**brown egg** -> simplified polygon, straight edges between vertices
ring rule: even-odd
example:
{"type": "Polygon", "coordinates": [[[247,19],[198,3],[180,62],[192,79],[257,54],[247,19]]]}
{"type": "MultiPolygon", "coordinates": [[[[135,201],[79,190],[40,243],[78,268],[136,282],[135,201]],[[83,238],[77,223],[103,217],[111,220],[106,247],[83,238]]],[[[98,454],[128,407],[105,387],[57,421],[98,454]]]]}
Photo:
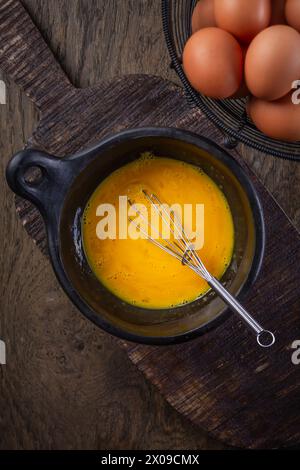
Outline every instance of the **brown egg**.
{"type": "Polygon", "coordinates": [[[216,22],[219,27],[231,33],[240,40],[248,43],[261,31],[269,25],[271,16],[271,0],[214,0],[216,22]]]}
{"type": "Polygon", "coordinates": [[[243,60],[241,47],[233,36],[227,32],[218,28],[210,27],[198,31],[191,36],[187,42],[183,52],[183,67],[186,75],[191,84],[196,90],[205,95],[214,98],[226,98],[232,96],[238,89],[241,83],[243,67],[243,60]]]}
{"type": "Polygon", "coordinates": [[[293,104],[292,99],[292,93],[290,93],[279,100],[270,102],[262,100],[252,97],[247,106],[247,112],[258,129],[266,135],[272,138],[287,141],[300,141],[300,104],[293,104]]]}
{"type": "Polygon", "coordinates": [[[300,1],[298,0],[287,0],[286,2],[285,9],[285,13],[286,19],[288,24],[300,32],[300,1]]]}
{"type": "Polygon", "coordinates": [[[206,27],[216,26],[214,11],[214,0],[199,0],[197,4],[194,9],[192,16],[192,33],[197,31],[206,27]]]}
{"type": "Polygon", "coordinates": [[[281,98],[290,91],[293,81],[297,79],[300,75],[300,34],[295,30],[289,26],[283,25],[276,25],[268,28],[263,31],[256,36],[249,46],[246,56],[245,65],[245,74],[247,86],[252,94],[258,98],[269,100],[275,100],[281,98]]]}
{"type": "Polygon", "coordinates": [[[270,25],[282,24],[286,24],[285,11],[285,6],[286,0],[272,0],[271,5],[272,3],[272,11],[270,25]]]}

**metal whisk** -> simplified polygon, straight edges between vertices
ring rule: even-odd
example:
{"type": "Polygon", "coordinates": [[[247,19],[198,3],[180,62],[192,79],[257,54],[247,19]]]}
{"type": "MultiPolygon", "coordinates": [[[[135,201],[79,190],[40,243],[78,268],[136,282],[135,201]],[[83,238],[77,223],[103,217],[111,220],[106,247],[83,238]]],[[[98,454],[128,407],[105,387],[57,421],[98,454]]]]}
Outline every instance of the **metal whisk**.
{"type": "MultiPolygon", "coordinates": [[[[151,236],[148,231],[139,226],[139,230],[150,242],[175,258],[183,264],[191,269],[197,274],[207,281],[208,284],[229,307],[233,312],[237,313],[252,330],[255,334],[259,345],[264,348],[272,346],[275,342],[275,337],[272,332],[263,328],[227,290],[217,279],[208,272],[190,240],[188,239],[181,223],[174,213],[168,210],[155,194],[148,193],[146,190],[142,190],[145,196],[162,220],[164,224],[168,225],[175,240],[167,240],[159,241],[151,236]]],[[[144,221],[153,235],[153,231],[157,232],[159,239],[163,239],[163,235],[157,228],[152,225],[137,207],[135,203],[129,200],[129,204],[144,221]]],[[[130,222],[135,222],[131,218],[130,222]]]]}

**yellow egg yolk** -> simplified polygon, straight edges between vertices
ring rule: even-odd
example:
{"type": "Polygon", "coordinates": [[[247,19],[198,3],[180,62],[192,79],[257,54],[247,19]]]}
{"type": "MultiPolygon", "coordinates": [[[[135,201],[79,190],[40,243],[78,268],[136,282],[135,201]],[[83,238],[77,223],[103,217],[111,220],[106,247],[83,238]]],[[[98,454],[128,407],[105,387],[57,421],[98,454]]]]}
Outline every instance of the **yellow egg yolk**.
{"type": "MultiPolygon", "coordinates": [[[[163,203],[180,205],[183,209],[187,203],[192,207],[191,215],[196,219],[196,206],[203,205],[204,222],[203,229],[203,246],[197,251],[208,271],[217,278],[221,278],[231,261],[234,243],[234,227],[231,212],[227,201],[221,190],[213,180],[199,168],[187,163],[173,159],[146,155],[118,169],[101,182],[92,195],[85,209],[82,222],[83,243],[86,256],[91,269],[102,284],[113,293],[124,301],[143,308],[156,309],[170,308],[190,302],[206,293],[209,287],[206,281],[176,259],[156,246],[146,239],[119,238],[120,220],[120,196],[126,196],[134,207],[141,202],[147,207],[145,195],[142,190],[146,189],[149,194],[156,194],[163,203]],[[100,220],[98,207],[102,204],[111,204],[116,210],[116,233],[113,239],[99,239],[97,228],[100,220]]],[[[194,225],[189,229],[195,229],[194,225]]]]}

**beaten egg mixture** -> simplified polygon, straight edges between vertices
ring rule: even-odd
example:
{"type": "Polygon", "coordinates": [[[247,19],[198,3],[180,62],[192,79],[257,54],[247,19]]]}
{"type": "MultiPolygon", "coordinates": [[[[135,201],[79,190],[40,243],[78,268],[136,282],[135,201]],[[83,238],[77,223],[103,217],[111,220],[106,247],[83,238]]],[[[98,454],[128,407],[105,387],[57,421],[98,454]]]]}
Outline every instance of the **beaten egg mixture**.
{"type": "Polygon", "coordinates": [[[231,212],[227,201],[221,190],[211,178],[199,168],[187,163],[169,158],[157,157],[147,154],[115,171],[102,181],[92,195],[85,209],[82,224],[84,250],[91,269],[102,284],[113,293],[126,302],[143,308],[156,309],[170,308],[190,302],[203,295],[209,288],[207,283],[186,266],[182,265],[179,261],[145,239],[121,239],[117,236],[113,239],[100,239],[97,235],[97,226],[101,217],[96,213],[100,204],[112,204],[116,210],[116,236],[118,233],[120,221],[118,216],[120,207],[119,196],[126,196],[135,203],[145,203],[145,198],[142,189],[157,195],[162,202],[169,204],[191,204],[194,209],[197,204],[204,204],[204,245],[198,252],[208,271],[217,278],[221,278],[231,261],[234,243],[234,227],[231,212]]]}

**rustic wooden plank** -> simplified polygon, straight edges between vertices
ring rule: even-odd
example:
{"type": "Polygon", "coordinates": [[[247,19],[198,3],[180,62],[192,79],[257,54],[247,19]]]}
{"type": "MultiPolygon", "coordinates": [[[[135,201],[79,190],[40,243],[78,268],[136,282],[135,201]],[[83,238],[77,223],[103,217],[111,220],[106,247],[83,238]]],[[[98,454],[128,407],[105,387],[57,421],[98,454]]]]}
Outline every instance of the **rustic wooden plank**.
{"type": "MultiPolygon", "coordinates": [[[[234,335],[233,319],[202,339],[184,345],[162,349],[122,343],[132,360],[163,393],[174,407],[216,436],[236,445],[255,447],[287,444],[299,441],[299,418],[294,412],[298,405],[299,392],[295,366],[291,366],[289,347],[292,335],[299,336],[299,327],[295,317],[300,305],[297,296],[297,265],[294,261],[299,254],[299,239],[289,223],[266,192],[261,188],[268,223],[270,239],[264,272],[247,302],[269,325],[277,324],[281,335],[275,350],[266,356],[255,349],[252,340],[239,325],[238,336],[234,335]],[[265,311],[262,307],[261,298],[275,306],[272,312],[265,311]],[[269,289],[272,282],[279,289],[275,292],[269,289]],[[281,431],[279,436],[276,426],[280,426],[281,431]],[[282,372],[277,379],[278,369],[282,372]]],[[[109,371],[114,380],[123,380],[111,373],[114,357],[123,357],[107,337],[78,316],[74,308],[61,296],[50,272],[49,292],[46,284],[39,282],[42,275],[40,255],[34,255],[35,265],[31,262],[32,250],[27,251],[28,256],[16,258],[16,252],[6,245],[9,252],[14,253],[15,269],[19,276],[15,287],[6,298],[6,311],[12,297],[19,296],[28,315],[22,336],[27,348],[20,345],[16,351],[17,359],[22,354],[19,372],[9,371],[4,389],[5,398],[13,400],[9,411],[16,422],[25,424],[25,430],[15,438],[11,428],[8,442],[17,447],[44,446],[55,447],[74,446],[101,447],[106,440],[100,440],[106,428],[99,428],[98,422],[117,423],[120,429],[120,414],[125,425],[117,436],[109,435],[117,447],[124,445],[127,430],[126,415],[131,417],[132,429],[125,446],[150,445],[146,438],[140,439],[141,429],[149,430],[149,424],[140,413],[124,406],[124,393],[106,388],[110,395],[108,407],[99,405],[99,388],[109,371]],[[37,275],[30,276],[31,286],[24,282],[23,276],[28,263],[37,275]],[[99,365],[99,349],[108,343],[112,358],[106,351],[102,353],[105,364],[99,365]],[[91,428],[96,430],[92,439],[84,436],[91,428]],[[73,402],[82,406],[74,409],[73,402]],[[46,309],[40,311],[46,300],[46,309]]],[[[197,110],[191,111],[185,101],[182,92],[168,82],[149,77],[140,76],[119,80],[107,80],[89,90],[75,90],[69,87],[64,100],[41,98],[39,90],[24,84],[31,97],[37,101],[42,111],[42,118],[30,141],[30,145],[37,145],[62,156],[84,147],[117,130],[138,125],[155,124],[189,128],[221,142],[222,136],[197,110]]],[[[193,437],[187,437],[186,432],[189,427],[167,409],[167,413],[161,400],[155,394],[154,424],[161,415],[174,420],[170,432],[158,434],[160,441],[175,447],[205,446],[202,435],[193,429],[193,437]]],[[[18,200],[18,211],[29,232],[37,239],[41,248],[46,249],[43,227],[39,217],[31,206],[18,200]]],[[[276,189],[281,182],[268,176],[273,165],[268,158],[242,149],[243,155],[266,181],[276,189]]],[[[296,163],[282,162],[286,165],[280,173],[286,195],[291,198],[293,192],[289,187],[300,177],[296,163]]],[[[66,2],[60,2],[61,11],[95,23],[95,12],[84,8],[86,2],[74,2],[70,12],[66,2]]],[[[147,2],[142,2],[136,12],[132,2],[127,2],[128,16],[134,13],[146,28],[145,11],[153,11],[152,28],[157,27],[158,5],[153,10],[147,2]]],[[[140,377],[134,379],[136,394],[128,390],[127,399],[140,405],[144,410],[142,386],[154,393],[140,377]]],[[[14,320],[6,318],[10,339],[15,339],[14,327],[22,318],[22,309],[14,302],[14,320]]],[[[78,41],[88,50],[93,39],[92,33],[83,29],[78,41]]],[[[153,66],[165,67],[167,60],[165,53],[163,63],[154,53],[153,66]]],[[[97,1],[99,18],[108,14],[102,3],[97,1]]],[[[291,216],[298,221],[297,203],[291,203],[291,216]]],[[[112,17],[120,9],[119,2],[114,1],[110,10],[112,17]]],[[[148,43],[145,50],[160,44],[161,36],[155,36],[154,45],[148,43]]],[[[5,69],[12,74],[11,62],[7,54],[5,69]]],[[[125,67],[122,53],[115,63],[125,67]]],[[[150,41],[152,31],[146,30],[146,38],[150,41]]],[[[86,67],[85,59],[81,58],[81,70],[86,67]]],[[[107,403],[102,388],[101,402],[107,403]]],[[[43,11],[54,12],[48,4],[43,11]]],[[[145,33],[141,27],[139,31],[142,41],[145,33]]],[[[34,3],[29,1],[28,6],[34,10],[34,3]]],[[[153,405],[148,399],[148,409],[153,405]]]]}

